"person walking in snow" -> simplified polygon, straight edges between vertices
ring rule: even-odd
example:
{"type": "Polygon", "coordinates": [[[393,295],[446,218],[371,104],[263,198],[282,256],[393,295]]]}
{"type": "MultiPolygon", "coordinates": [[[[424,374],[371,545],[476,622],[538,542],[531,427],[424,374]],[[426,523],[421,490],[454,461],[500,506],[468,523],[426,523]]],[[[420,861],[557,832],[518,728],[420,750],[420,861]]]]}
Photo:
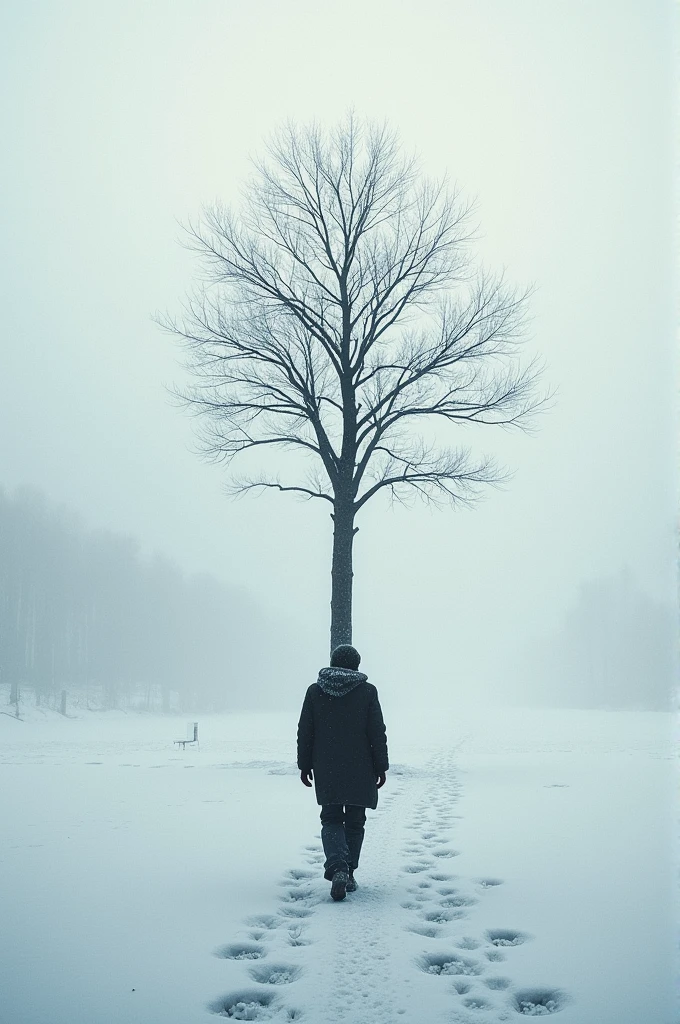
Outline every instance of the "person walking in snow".
{"type": "Polygon", "coordinates": [[[317,682],[309,687],[305,696],[297,731],[298,766],[302,783],[310,788],[314,782],[317,802],[321,805],[321,837],[325,854],[324,877],[331,882],[331,898],[340,900],[357,888],[354,876],[363,842],[367,808],[376,809],[378,801],[378,791],[385,783],[389,766],[385,725],[376,687],[369,683],[366,675],[358,671],[361,656],[353,646],[344,644],[332,651],[330,667],[320,669],[317,682]]]}

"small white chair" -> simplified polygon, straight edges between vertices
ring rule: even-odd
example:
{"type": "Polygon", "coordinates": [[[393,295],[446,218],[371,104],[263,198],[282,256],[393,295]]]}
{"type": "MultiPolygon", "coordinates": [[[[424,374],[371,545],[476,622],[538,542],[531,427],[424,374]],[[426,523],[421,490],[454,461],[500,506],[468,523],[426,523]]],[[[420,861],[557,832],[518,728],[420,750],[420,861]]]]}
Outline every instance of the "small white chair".
{"type": "Polygon", "coordinates": [[[187,737],[183,739],[174,740],[173,743],[182,746],[182,749],[185,749],[186,745],[195,743],[200,750],[198,730],[198,722],[189,722],[187,725],[187,737]]]}

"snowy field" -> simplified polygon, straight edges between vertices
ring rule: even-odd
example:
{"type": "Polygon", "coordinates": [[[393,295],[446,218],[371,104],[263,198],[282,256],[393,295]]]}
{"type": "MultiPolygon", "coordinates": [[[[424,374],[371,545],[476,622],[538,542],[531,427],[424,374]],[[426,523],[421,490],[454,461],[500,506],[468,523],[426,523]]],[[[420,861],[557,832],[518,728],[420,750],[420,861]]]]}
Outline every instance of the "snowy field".
{"type": "Polygon", "coordinates": [[[674,716],[655,713],[506,711],[433,714],[434,722],[399,719],[382,693],[393,765],[377,811],[369,814],[358,891],[335,905],[322,878],[317,805],[294,770],[295,715],[200,716],[200,750],[172,746],[185,731],[185,719],[85,712],[71,719],[32,710],[24,722],[0,715],[1,814],[0,867],[0,1021],[4,1024],[208,1024],[218,1014],[240,1020],[302,1021],[311,1024],[434,1024],[507,1021],[556,1014],[561,1024],[678,1024],[675,904],[676,769],[674,716]]]}

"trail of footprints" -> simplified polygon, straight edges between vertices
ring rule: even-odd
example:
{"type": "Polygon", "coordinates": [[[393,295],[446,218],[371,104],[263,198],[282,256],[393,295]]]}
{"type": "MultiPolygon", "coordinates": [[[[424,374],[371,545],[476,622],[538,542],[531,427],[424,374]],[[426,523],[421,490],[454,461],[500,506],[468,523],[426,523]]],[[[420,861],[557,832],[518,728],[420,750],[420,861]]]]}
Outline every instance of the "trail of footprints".
{"type": "Polygon", "coordinates": [[[430,765],[439,781],[435,795],[427,798],[415,812],[407,829],[413,836],[404,841],[401,852],[406,859],[402,869],[405,879],[409,879],[401,906],[409,914],[406,930],[447,948],[431,952],[425,949],[415,962],[426,975],[447,979],[454,1006],[452,1021],[505,1021],[517,1016],[548,1016],[564,1008],[568,1001],[563,991],[540,988],[511,990],[511,979],[496,972],[506,959],[510,950],[528,940],[530,935],[511,929],[491,929],[478,936],[464,935],[461,923],[485,893],[502,884],[499,878],[464,879],[448,870],[459,852],[449,840],[458,816],[453,812],[460,792],[447,757],[439,757],[430,765]]]}
{"type": "MultiPolygon", "coordinates": [[[[314,941],[309,934],[310,920],[318,904],[330,901],[328,882],[322,881],[324,857],[321,844],[319,840],[303,847],[303,859],[308,866],[289,869],[279,883],[280,891],[276,913],[255,915],[246,919],[245,939],[215,949],[216,957],[241,962],[253,985],[232,991],[207,1005],[210,1012],[235,1020],[289,1022],[304,1019],[310,1024],[317,1023],[282,995],[288,986],[302,976],[306,966],[304,948],[314,941]],[[285,951],[285,957],[272,952],[272,948],[285,951]]],[[[369,991],[368,983],[357,987],[354,980],[360,975],[365,979],[370,970],[359,951],[353,948],[351,933],[340,944],[345,955],[336,966],[333,990],[321,993],[321,997],[333,1014],[333,1020],[346,1018],[348,1024],[364,1024],[365,1013],[373,1013],[385,1000],[384,995],[369,991]],[[353,1015],[354,1011],[360,1012],[361,1020],[353,1015]]],[[[340,912],[335,924],[339,936],[345,927],[352,930],[349,914],[352,900],[348,898],[343,908],[333,905],[340,912]]],[[[383,812],[404,792],[397,784],[388,797],[381,802],[383,812]]],[[[373,960],[385,960],[386,954],[374,951],[373,960]]],[[[371,949],[377,945],[377,940],[370,940],[371,949]]]]}
{"type": "Polygon", "coordinates": [[[258,914],[246,919],[246,939],[220,947],[214,953],[219,957],[242,962],[253,985],[229,993],[210,1004],[208,1008],[211,1012],[234,1020],[291,1022],[302,1018],[301,1011],[283,1000],[280,996],[282,989],[296,981],[303,973],[303,958],[300,954],[309,943],[307,919],[311,916],[313,907],[322,897],[309,883],[319,875],[319,864],[324,861],[319,846],[306,847],[306,858],[311,868],[290,869],[280,883],[282,889],[277,912],[273,914],[258,914]],[[278,958],[269,954],[272,945],[282,948],[291,956],[278,958]]]}
{"type": "MultiPolygon", "coordinates": [[[[505,928],[491,929],[478,936],[463,934],[463,924],[471,908],[503,882],[495,877],[464,879],[451,871],[459,852],[450,840],[458,814],[453,813],[459,793],[453,768],[445,754],[431,762],[430,768],[437,779],[435,795],[428,793],[406,826],[407,834],[399,853],[405,858],[401,870],[402,907],[406,914],[405,930],[426,940],[432,949],[423,948],[413,967],[431,977],[433,986],[444,985],[451,998],[451,1024],[493,1024],[526,1016],[551,1016],[570,1002],[562,991],[548,988],[512,989],[511,979],[502,973],[502,966],[514,948],[531,938],[523,932],[505,928]]],[[[282,995],[305,971],[305,947],[310,945],[309,921],[317,904],[328,900],[327,883],[319,884],[324,856],[319,842],[305,846],[302,854],[308,866],[289,870],[280,882],[281,892],[276,913],[255,915],[245,920],[244,939],[216,949],[215,956],[240,962],[252,982],[208,1004],[209,1011],[234,1020],[290,1022],[309,1017],[282,995]]],[[[381,802],[384,810],[403,792],[400,786],[381,802]]],[[[432,1019],[427,1013],[412,1022],[403,1016],[405,1024],[429,1024],[432,1019]]],[[[332,994],[342,999],[350,990],[350,985],[332,994]]],[[[365,962],[361,974],[370,973],[365,962]]],[[[346,1013],[338,1010],[338,1019],[346,1013]]]]}
{"type": "Polygon", "coordinates": [[[241,961],[253,984],[228,993],[208,1005],[210,1012],[235,1020],[291,1022],[303,1018],[301,1010],[282,998],[281,993],[304,973],[304,947],[310,945],[309,922],[315,906],[328,896],[328,885],[324,881],[322,889],[318,884],[324,860],[320,842],[304,846],[303,857],[309,867],[290,868],[279,882],[280,892],[276,913],[253,915],[245,920],[245,939],[219,948],[214,952],[216,956],[234,961],[241,961]],[[278,956],[272,952],[272,946],[284,952],[278,956]]]}

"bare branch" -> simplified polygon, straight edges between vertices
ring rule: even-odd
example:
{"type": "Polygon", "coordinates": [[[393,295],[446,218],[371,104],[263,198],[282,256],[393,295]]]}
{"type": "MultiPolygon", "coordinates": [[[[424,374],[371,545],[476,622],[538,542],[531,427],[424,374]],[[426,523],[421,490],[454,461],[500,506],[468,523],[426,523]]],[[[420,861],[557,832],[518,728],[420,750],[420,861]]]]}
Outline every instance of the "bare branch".
{"type": "Polygon", "coordinates": [[[274,489],[283,492],[289,492],[298,493],[304,496],[308,499],[315,498],[320,498],[329,501],[332,505],[335,499],[330,495],[321,491],[312,490],[301,485],[284,485],[277,481],[269,480],[252,480],[239,483],[233,480],[230,490],[235,494],[244,494],[250,491],[260,489],[274,489]]]}
{"type": "Polygon", "coordinates": [[[508,472],[500,469],[493,459],[486,458],[476,463],[472,461],[469,450],[437,451],[421,446],[413,446],[409,454],[401,454],[386,447],[378,448],[386,457],[378,473],[376,482],[357,498],[355,504],[358,510],[381,489],[389,489],[392,499],[404,504],[406,494],[414,495],[429,503],[437,505],[450,504],[470,507],[479,497],[479,491],[483,485],[499,485],[508,479],[508,472]]]}
{"type": "Polygon", "coordinates": [[[192,383],[177,395],[201,420],[200,445],[207,456],[226,462],[261,451],[294,452],[317,465],[324,478],[309,487],[258,476],[246,489],[269,486],[360,508],[380,489],[389,490],[395,500],[417,494],[429,501],[470,502],[483,486],[501,480],[493,462],[425,441],[435,424],[450,432],[464,424],[526,429],[551,398],[538,392],[542,367],[536,359],[523,366],[519,358],[525,337],[529,294],[477,268],[473,253],[472,207],[455,187],[422,176],[416,158],[403,154],[398,137],[386,126],[366,125],[352,115],[333,131],[287,124],[272,139],[263,158],[255,163],[238,214],[216,203],[187,229],[187,246],[200,257],[205,284],[188,299],[182,319],[163,318],[161,324],[184,341],[192,383]]]}

